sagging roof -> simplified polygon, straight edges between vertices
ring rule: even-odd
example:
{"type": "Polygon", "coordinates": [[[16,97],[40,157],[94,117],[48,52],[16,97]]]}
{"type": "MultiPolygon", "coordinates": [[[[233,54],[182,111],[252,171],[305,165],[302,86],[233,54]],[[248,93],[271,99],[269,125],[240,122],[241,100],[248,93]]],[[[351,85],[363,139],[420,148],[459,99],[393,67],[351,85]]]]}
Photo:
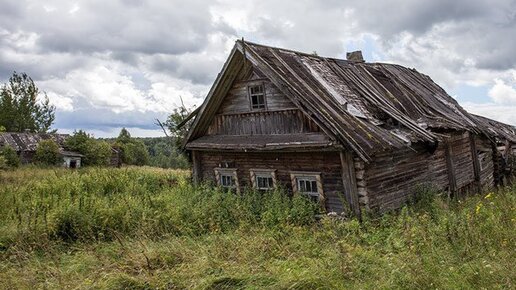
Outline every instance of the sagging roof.
{"type": "Polygon", "coordinates": [[[31,133],[5,132],[0,134],[0,147],[7,145],[13,148],[16,152],[32,151],[36,151],[38,145],[40,141],[49,139],[53,140],[61,147],[63,146],[65,141],[68,136],[67,134],[60,134],[38,133],[31,133]]]}
{"type": "Polygon", "coordinates": [[[472,114],[471,114],[477,122],[481,124],[490,132],[491,136],[495,137],[499,140],[507,140],[511,142],[516,144],[516,127],[481,116],[472,114]]]}
{"type": "Polygon", "coordinates": [[[353,150],[364,160],[369,160],[375,152],[407,146],[412,142],[437,142],[441,135],[433,133],[433,129],[444,129],[465,130],[492,136],[488,122],[481,121],[467,112],[451,97],[429,77],[416,71],[399,65],[382,63],[368,63],[330,58],[242,41],[237,41],[221,72],[218,76],[205,101],[199,109],[186,141],[190,142],[204,135],[211,120],[240,69],[245,65],[250,64],[273,82],[292,102],[319,126],[329,137],[346,147],[353,150]]]}

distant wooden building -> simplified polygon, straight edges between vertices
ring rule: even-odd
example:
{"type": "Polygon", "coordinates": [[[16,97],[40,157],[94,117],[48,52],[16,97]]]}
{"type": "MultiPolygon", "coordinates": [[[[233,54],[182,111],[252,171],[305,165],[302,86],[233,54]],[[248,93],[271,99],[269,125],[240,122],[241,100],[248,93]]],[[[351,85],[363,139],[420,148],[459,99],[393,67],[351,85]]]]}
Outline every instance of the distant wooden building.
{"type": "Polygon", "coordinates": [[[65,140],[70,135],[62,134],[34,133],[20,133],[9,132],[5,133],[0,133],[0,148],[4,146],[10,146],[16,151],[20,158],[22,164],[27,164],[32,163],[38,144],[43,140],[53,140],[60,148],[60,153],[63,158],[63,167],[74,168],[79,168],[81,165],[81,158],[84,156],[76,152],[68,151],[63,148],[65,140]]]}
{"type": "Polygon", "coordinates": [[[329,58],[241,41],[237,41],[202,106],[195,112],[196,116],[185,142],[186,149],[191,152],[193,163],[193,178],[197,181],[211,181],[223,187],[233,188],[240,193],[245,186],[265,190],[280,186],[293,193],[304,194],[318,201],[329,211],[342,212],[349,207],[357,214],[362,210],[381,212],[399,207],[416,192],[416,188],[422,184],[430,184],[439,189],[455,194],[493,187],[501,178],[500,159],[515,153],[507,148],[503,154],[497,148],[498,144],[514,150],[516,142],[516,131],[514,127],[468,113],[440,87],[427,76],[403,66],[381,63],[365,63],[358,52],[348,54],[348,60],[329,58]]]}
{"type": "Polygon", "coordinates": [[[82,164],[81,165],[82,158],[85,156],[81,154],[76,152],[68,151],[64,150],[60,150],[60,153],[63,158],[63,167],[70,168],[80,168],[82,164]]]}
{"type": "Polygon", "coordinates": [[[121,152],[120,148],[116,148],[112,147],[111,150],[111,154],[110,161],[109,163],[111,167],[121,167],[122,165],[121,152]]]}

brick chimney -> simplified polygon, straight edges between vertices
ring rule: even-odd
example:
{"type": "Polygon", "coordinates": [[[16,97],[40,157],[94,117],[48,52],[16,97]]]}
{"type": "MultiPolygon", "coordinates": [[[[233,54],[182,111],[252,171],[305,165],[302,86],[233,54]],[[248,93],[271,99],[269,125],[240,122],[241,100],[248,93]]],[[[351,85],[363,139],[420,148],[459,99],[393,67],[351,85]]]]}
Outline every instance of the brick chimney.
{"type": "Polygon", "coordinates": [[[348,61],[359,62],[365,62],[363,58],[362,53],[359,49],[358,51],[355,51],[346,53],[346,58],[348,61]]]}

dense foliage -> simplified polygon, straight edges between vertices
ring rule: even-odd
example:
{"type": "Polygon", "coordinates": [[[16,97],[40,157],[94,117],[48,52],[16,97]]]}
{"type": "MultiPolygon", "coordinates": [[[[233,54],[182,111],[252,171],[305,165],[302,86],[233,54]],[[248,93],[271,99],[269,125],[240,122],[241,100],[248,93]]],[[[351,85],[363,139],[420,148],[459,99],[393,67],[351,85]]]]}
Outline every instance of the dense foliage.
{"type": "Polygon", "coordinates": [[[187,108],[183,105],[181,107],[174,109],[173,113],[169,115],[165,123],[165,125],[168,129],[174,141],[177,148],[181,147],[183,141],[187,135],[193,119],[186,121],[189,116],[192,112],[192,110],[187,108]]]}
{"type": "Polygon", "coordinates": [[[189,162],[187,158],[174,144],[176,144],[173,140],[173,138],[167,137],[162,137],[158,138],[137,138],[144,143],[147,149],[149,154],[149,158],[148,165],[163,168],[182,168],[184,169],[189,167],[189,162]]]}
{"type": "Polygon", "coordinates": [[[121,289],[243,289],[343,289],[488,288],[514,288],[516,275],[511,266],[515,263],[516,231],[516,188],[508,188],[451,202],[435,199],[431,192],[420,192],[423,197],[398,212],[375,218],[367,218],[361,223],[355,220],[314,219],[314,206],[301,196],[290,198],[280,192],[261,193],[249,192],[239,195],[203,186],[196,187],[189,184],[187,172],[144,168],[59,170],[22,169],[0,173],[0,228],[0,288],[121,289]]]}
{"type": "Polygon", "coordinates": [[[112,153],[112,149],[110,144],[104,141],[98,140],[92,137],[84,131],[80,130],[79,131],[75,131],[73,135],[68,138],[65,143],[65,149],[72,151],[77,152],[83,155],[82,162],[84,166],[92,165],[97,166],[104,166],[109,165],[112,153]]]}
{"type": "MultiPolygon", "coordinates": [[[[176,146],[173,138],[169,137],[149,137],[145,138],[137,137],[130,137],[130,140],[135,140],[131,142],[143,143],[147,152],[144,156],[145,165],[156,167],[165,168],[184,169],[189,168],[190,165],[187,157],[176,146]]],[[[122,150],[118,137],[113,139],[103,139],[106,141],[113,144],[115,148],[122,150]]],[[[126,165],[127,161],[135,163],[130,155],[126,157],[126,165]]]]}
{"type": "Polygon", "coordinates": [[[2,167],[9,168],[15,168],[19,166],[20,164],[20,159],[16,152],[12,147],[7,145],[0,148],[0,157],[2,157],[4,166],[2,167]]]}
{"type": "Polygon", "coordinates": [[[0,170],[2,170],[9,169],[9,165],[8,167],[5,157],[0,154],[0,170]]]}
{"type": "Polygon", "coordinates": [[[58,144],[54,141],[50,139],[46,140],[39,141],[34,157],[34,162],[38,164],[49,166],[58,165],[62,163],[63,159],[60,153],[58,144]]]}
{"type": "Polygon", "coordinates": [[[30,77],[26,73],[19,74],[14,72],[7,83],[2,86],[0,90],[0,127],[9,132],[23,132],[27,130],[33,132],[47,132],[53,123],[55,118],[55,107],[50,105],[48,97],[45,95],[41,101],[38,98],[40,92],[30,77]]]}
{"type": "Polygon", "coordinates": [[[129,165],[135,165],[139,166],[148,165],[149,161],[149,154],[145,145],[142,141],[132,138],[128,130],[123,127],[120,133],[115,142],[115,146],[120,149],[123,163],[129,165]]]}

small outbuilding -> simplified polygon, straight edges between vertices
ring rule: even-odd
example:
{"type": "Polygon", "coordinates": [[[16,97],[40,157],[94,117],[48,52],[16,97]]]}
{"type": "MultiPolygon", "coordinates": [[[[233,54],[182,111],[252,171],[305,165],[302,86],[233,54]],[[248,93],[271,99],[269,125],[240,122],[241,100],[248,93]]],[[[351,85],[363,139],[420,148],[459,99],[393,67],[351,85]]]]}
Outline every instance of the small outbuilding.
{"type": "Polygon", "coordinates": [[[73,169],[82,167],[81,166],[81,159],[85,156],[81,154],[76,152],[61,150],[60,153],[62,155],[63,159],[63,167],[69,168],[73,168],[73,169]]]}

